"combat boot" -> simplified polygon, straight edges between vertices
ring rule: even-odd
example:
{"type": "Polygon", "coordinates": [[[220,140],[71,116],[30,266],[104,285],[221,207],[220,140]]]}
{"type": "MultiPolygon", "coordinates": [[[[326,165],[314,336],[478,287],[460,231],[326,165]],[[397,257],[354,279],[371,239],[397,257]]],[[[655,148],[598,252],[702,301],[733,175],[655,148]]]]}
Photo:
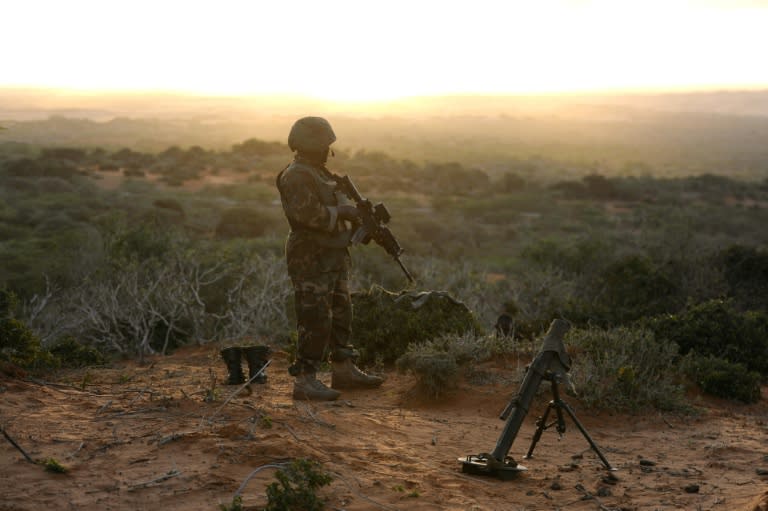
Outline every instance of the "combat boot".
{"type": "Polygon", "coordinates": [[[229,347],[221,350],[220,355],[226,364],[229,373],[226,385],[235,385],[244,383],[245,379],[241,364],[242,350],[238,347],[229,347]]]}
{"type": "Polygon", "coordinates": [[[249,380],[252,382],[262,384],[266,383],[267,379],[266,370],[262,371],[258,376],[254,377],[258,372],[267,362],[271,349],[267,346],[251,346],[243,348],[243,350],[248,364],[249,372],[249,380]]]}
{"type": "Polygon", "coordinates": [[[382,377],[373,375],[368,375],[357,367],[354,363],[352,358],[347,358],[341,361],[336,361],[332,362],[332,381],[331,385],[333,389],[348,389],[375,388],[380,386],[384,381],[382,377]]]}
{"type": "Polygon", "coordinates": [[[338,399],[340,392],[329,388],[316,378],[316,373],[308,371],[300,374],[295,378],[293,390],[293,400],[332,401],[338,399]]]}

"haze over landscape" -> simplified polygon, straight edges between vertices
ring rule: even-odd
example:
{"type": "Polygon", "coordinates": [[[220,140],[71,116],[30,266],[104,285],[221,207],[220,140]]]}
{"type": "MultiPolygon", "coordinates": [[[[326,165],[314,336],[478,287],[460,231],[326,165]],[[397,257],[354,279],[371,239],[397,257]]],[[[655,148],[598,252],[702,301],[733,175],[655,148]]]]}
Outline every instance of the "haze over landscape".
{"type": "Polygon", "coordinates": [[[348,102],[442,95],[520,95],[585,92],[666,91],[763,88],[768,86],[768,68],[761,64],[768,44],[768,3],[763,1],[689,0],[660,1],[546,0],[540,2],[480,0],[473,3],[394,0],[385,4],[349,1],[250,2],[227,0],[215,3],[140,0],[129,5],[83,0],[64,2],[32,0],[5,6],[0,45],[4,50],[0,87],[64,88],[70,92],[137,91],[185,92],[200,95],[289,95],[348,102]]]}
{"type": "MultiPolygon", "coordinates": [[[[542,152],[546,144],[568,145],[600,142],[629,146],[655,132],[654,140],[711,150],[708,140],[759,140],[766,131],[760,119],[768,115],[768,66],[761,65],[768,42],[768,1],[679,0],[642,2],[591,0],[440,2],[351,2],[262,2],[226,1],[215,3],[138,1],[128,6],[85,0],[65,2],[35,0],[6,6],[0,48],[6,49],[0,76],[0,127],[0,140],[26,143],[125,146],[158,151],[171,144],[222,148],[251,137],[282,142],[292,121],[303,115],[324,115],[336,122],[340,148],[395,151],[414,159],[453,159],[468,163],[482,148],[461,157],[427,145],[449,134],[449,144],[508,146],[525,157],[542,152]],[[103,124],[70,129],[29,123],[54,117],[87,120],[103,124]],[[114,126],[118,119],[166,122],[164,134],[146,127],[114,126]],[[474,118],[473,122],[447,123],[445,118],[474,118]],[[195,123],[195,127],[170,125],[169,121],[195,123]]],[[[760,145],[750,144],[750,155],[760,145]]]]}

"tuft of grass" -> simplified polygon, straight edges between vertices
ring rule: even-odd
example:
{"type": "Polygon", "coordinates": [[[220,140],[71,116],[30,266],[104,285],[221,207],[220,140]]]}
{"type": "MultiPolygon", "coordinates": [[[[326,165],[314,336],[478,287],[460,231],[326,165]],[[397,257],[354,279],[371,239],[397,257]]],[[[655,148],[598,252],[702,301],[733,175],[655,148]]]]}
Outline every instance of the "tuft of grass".
{"type": "Polygon", "coordinates": [[[68,469],[64,466],[59,463],[56,459],[52,458],[47,458],[40,463],[44,466],[46,471],[54,473],[67,473],[68,469]]]}

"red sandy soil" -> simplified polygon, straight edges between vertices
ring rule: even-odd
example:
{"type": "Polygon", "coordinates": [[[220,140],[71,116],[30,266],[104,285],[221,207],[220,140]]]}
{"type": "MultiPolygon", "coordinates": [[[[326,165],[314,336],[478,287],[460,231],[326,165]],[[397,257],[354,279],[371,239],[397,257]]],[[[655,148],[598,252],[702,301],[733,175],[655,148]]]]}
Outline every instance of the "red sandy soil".
{"type": "MultiPolygon", "coordinates": [[[[48,472],[39,464],[30,463],[6,438],[0,438],[0,510],[215,510],[231,501],[241,486],[244,509],[259,509],[266,504],[265,487],[275,480],[273,466],[300,457],[316,459],[335,479],[318,493],[327,499],[326,510],[724,510],[768,510],[768,461],[768,405],[765,400],[750,406],[698,398],[696,416],[652,413],[629,415],[584,409],[576,398],[565,398],[617,472],[608,473],[570,418],[563,438],[553,429],[545,431],[530,460],[521,459],[530,445],[537,415],[544,411],[551,396],[546,381],[509,453],[528,469],[512,481],[462,474],[458,457],[492,451],[504,424],[497,416],[517,390],[517,384],[461,384],[458,390],[438,403],[413,398],[413,377],[390,371],[381,390],[347,391],[337,403],[293,402],[285,354],[277,353],[268,371],[269,381],[231,397],[238,386],[211,385],[211,377],[223,382],[227,373],[213,346],[185,348],[170,356],[150,358],[144,366],[131,362],[50,375],[46,381],[0,375],[0,425],[33,460],[55,459],[69,470],[62,474],[48,472]]],[[[496,362],[494,370],[505,372],[504,362],[496,362]]]]}

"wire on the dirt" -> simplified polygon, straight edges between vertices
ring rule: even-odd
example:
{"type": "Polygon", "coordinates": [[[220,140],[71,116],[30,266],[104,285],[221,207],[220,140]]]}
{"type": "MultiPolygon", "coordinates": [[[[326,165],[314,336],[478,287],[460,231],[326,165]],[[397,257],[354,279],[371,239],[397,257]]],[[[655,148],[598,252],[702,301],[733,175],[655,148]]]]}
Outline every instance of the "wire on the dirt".
{"type": "Polygon", "coordinates": [[[78,448],[73,452],[65,457],[68,459],[73,459],[80,451],[84,446],[85,444],[84,440],[83,442],[81,442],[78,448]]]}
{"type": "Polygon", "coordinates": [[[133,490],[143,488],[155,483],[162,482],[172,478],[180,476],[182,473],[178,470],[174,468],[167,473],[159,477],[152,480],[141,483],[134,484],[129,486],[128,490],[133,490]]]}
{"type": "Polygon", "coordinates": [[[284,468],[290,464],[288,461],[284,463],[274,464],[269,464],[260,466],[253,470],[243,481],[238,489],[234,494],[233,499],[241,495],[246,486],[250,480],[252,478],[259,472],[264,469],[271,468],[280,469],[284,468]]]}
{"type": "Polygon", "coordinates": [[[27,461],[34,464],[35,462],[26,452],[23,448],[22,448],[9,436],[4,427],[0,426],[0,431],[11,444],[18,450],[23,454],[27,461]]]}

